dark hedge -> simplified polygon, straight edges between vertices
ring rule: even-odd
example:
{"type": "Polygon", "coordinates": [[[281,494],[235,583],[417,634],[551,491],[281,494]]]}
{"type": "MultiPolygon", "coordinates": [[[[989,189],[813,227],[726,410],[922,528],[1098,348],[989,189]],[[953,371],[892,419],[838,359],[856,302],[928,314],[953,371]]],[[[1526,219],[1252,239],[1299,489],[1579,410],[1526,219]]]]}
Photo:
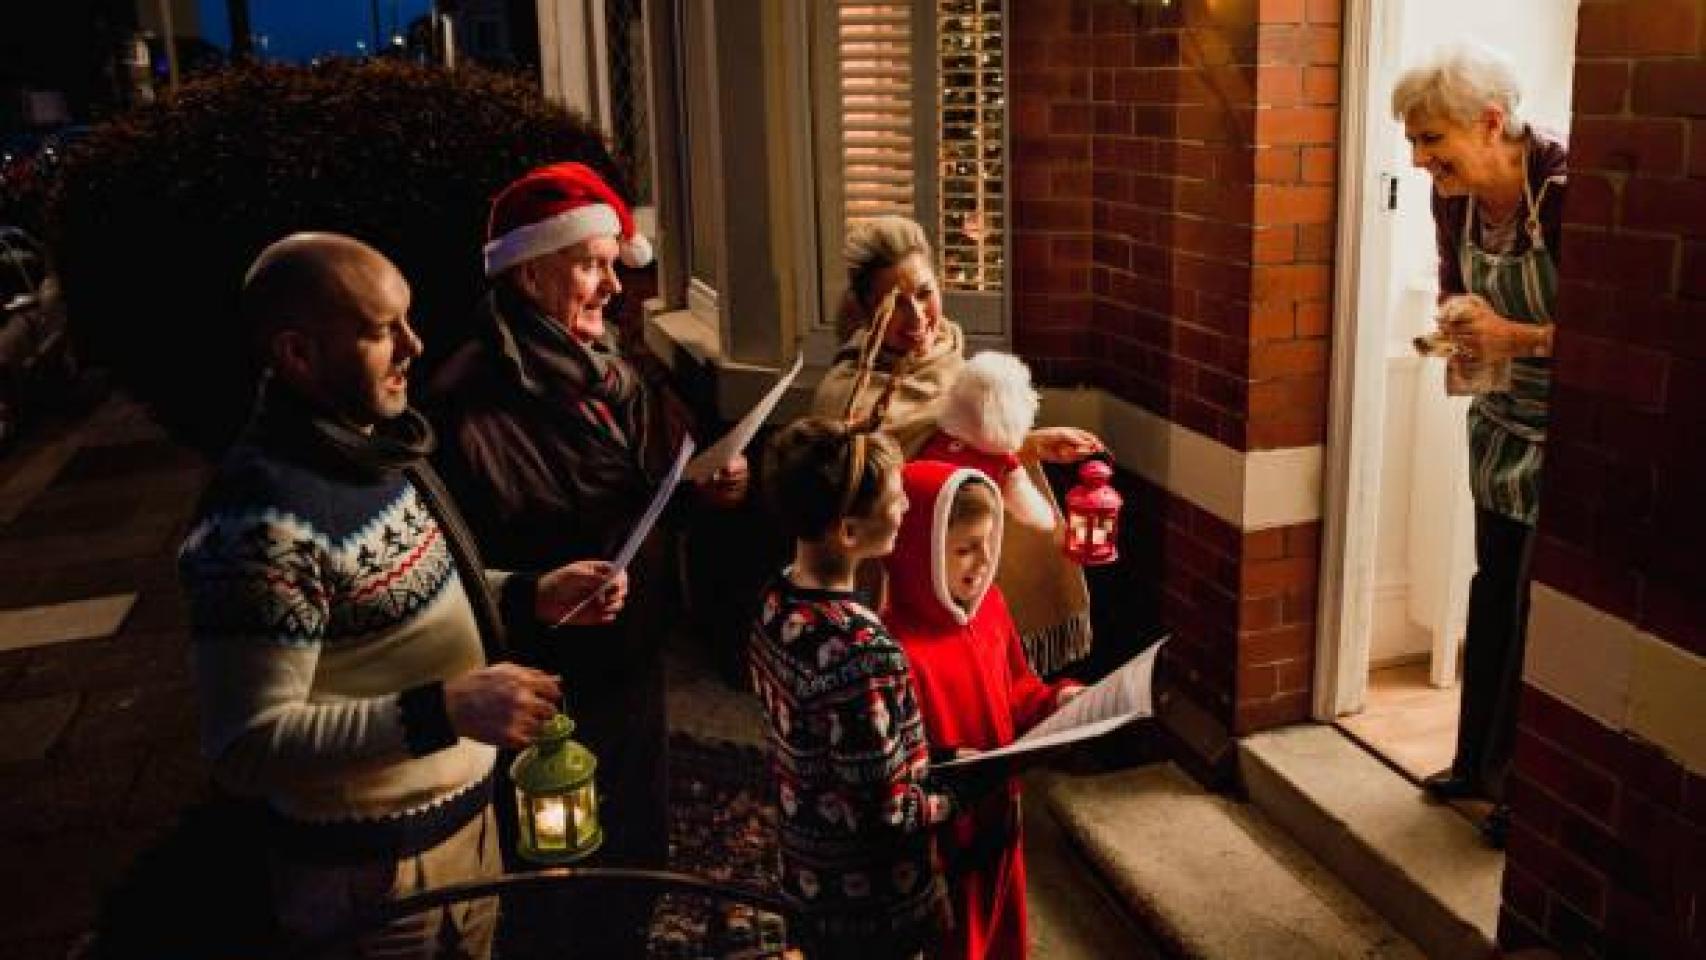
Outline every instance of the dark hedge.
{"type": "Polygon", "coordinates": [[[258,373],[234,311],[242,274],[259,249],[288,232],[310,229],[344,232],[364,240],[391,257],[414,287],[414,320],[427,342],[426,368],[455,344],[482,286],[481,247],[490,198],[508,181],[540,164],[574,159],[592,165],[627,196],[626,180],[595,127],[547,101],[528,79],[470,69],[453,72],[395,62],[335,62],[310,68],[271,66],[234,69],[188,83],[176,96],[103,125],[67,159],[51,211],[50,228],[77,341],[87,361],[106,367],[180,441],[209,453],[222,448],[243,423],[258,373]]]}

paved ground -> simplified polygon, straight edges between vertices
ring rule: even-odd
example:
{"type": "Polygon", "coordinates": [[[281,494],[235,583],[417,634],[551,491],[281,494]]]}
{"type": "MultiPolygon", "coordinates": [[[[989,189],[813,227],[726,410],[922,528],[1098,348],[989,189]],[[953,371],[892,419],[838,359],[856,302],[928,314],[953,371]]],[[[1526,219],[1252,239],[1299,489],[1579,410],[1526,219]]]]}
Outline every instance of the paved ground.
{"type": "MultiPolygon", "coordinates": [[[[0,957],[63,958],[89,927],[101,891],[205,789],[205,775],[195,752],[191,681],[172,557],[204,472],[194,458],[168,445],[134,407],[110,401],[84,418],[48,425],[0,458],[0,612],[40,607],[28,638],[38,646],[0,650],[0,729],[6,730],[0,770],[0,957]],[[115,599],[136,595],[116,632],[96,639],[48,640],[110,630],[115,599]],[[70,603],[108,597],[105,603],[70,603]]],[[[0,649],[19,637],[15,629],[0,637],[0,649]]]]}
{"type": "MultiPolygon", "coordinates": [[[[0,457],[0,732],[0,958],[58,960],[74,954],[94,919],[103,892],[207,790],[206,771],[196,752],[194,696],[173,556],[207,470],[192,456],[170,445],[137,408],[115,399],[80,417],[47,425],[0,457]]],[[[1038,958],[1143,957],[1116,911],[1108,907],[1076,856],[1051,829],[1033,829],[1031,866],[1038,958]]],[[[760,716],[752,699],[721,684],[687,642],[670,652],[672,728],[751,744],[759,738],[760,716]]]]}

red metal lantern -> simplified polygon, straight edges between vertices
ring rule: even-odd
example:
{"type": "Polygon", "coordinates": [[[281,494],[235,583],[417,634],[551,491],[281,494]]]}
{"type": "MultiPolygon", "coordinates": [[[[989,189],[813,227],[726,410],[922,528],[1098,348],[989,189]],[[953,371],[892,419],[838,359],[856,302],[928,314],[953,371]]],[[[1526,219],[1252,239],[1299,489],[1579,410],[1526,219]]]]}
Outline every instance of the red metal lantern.
{"type": "Polygon", "coordinates": [[[1113,473],[1111,466],[1102,460],[1090,460],[1081,465],[1079,472],[1080,483],[1069,491],[1066,497],[1066,528],[1064,549],[1067,556],[1080,565],[1093,566],[1109,564],[1118,559],[1117,543],[1119,515],[1124,500],[1109,482],[1113,473]]]}

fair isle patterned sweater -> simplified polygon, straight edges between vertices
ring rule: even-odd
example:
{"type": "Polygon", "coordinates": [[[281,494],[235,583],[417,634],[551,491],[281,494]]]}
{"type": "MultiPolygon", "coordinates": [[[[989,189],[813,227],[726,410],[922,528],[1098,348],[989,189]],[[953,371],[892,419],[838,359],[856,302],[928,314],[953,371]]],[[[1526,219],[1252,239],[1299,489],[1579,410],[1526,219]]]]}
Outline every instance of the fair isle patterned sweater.
{"type": "Polygon", "coordinates": [[[821,935],[882,943],[932,925],[948,909],[931,831],[952,816],[955,806],[949,795],[927,784],[928,756],[924,729],[905,655],[874,614],[850,592],[798,587],[784,573],[766,589],[752,637],[750,659],[753,684],[768,716],[768,736],[778,801],[782,890],[821,935]]]}
{"type": "Polygon", "coordinates": [[[232,451],[204,497],[200,513],[180,552],[180,571],[190,600],[200,697],[203,747],[220,782],[237,793],[261,797],[288,822],[343,825],[428,823],[448,810],[473,806],[495,762],[495,748],[454,736],[445,713],[441,681],[480,666],[485,660],[472,608],[440,526],[401,470],[370,474],[334,471],[248,445],[232,451]]]}

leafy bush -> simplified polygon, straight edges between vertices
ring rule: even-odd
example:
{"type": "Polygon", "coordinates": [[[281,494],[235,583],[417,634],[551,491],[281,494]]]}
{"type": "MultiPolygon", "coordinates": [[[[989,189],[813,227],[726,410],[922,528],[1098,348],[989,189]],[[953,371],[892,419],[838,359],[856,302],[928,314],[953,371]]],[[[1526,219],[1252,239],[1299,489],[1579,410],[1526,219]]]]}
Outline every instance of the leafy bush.
{"type": "Polygon", "coordinates": [[[211,453],[227,444],[246,416],[258,372],[234,310],[243,272],[260,249],[289,232],[308,229],[344,232],[371,244],[394,260],[414,288],[413,317],[428,345],[427,366],[454,345],[482,288],[481,249],[490,198],[506,183],[539,164],[575,159],[595,167],[626,195],[626,182],[595,127],[549,102],[525,79],[470,69],[453,72],[395,62],[334,62],[315,67],[245,67],[201,78],[160,104],[128,114],[98,129],[66,160],[49,224],[77,341],[89,361],[106,367],[181,441],[211,453]]]}

